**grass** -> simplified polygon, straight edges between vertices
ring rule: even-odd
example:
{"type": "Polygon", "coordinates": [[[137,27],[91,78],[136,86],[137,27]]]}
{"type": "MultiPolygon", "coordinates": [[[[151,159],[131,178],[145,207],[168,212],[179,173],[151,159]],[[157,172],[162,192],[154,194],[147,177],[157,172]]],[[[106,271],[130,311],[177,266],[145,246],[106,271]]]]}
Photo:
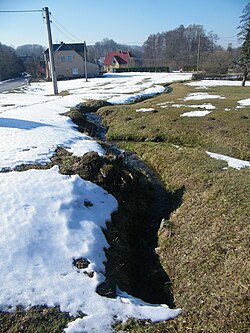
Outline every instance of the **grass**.
{"type": "MultiPolygon", "coordinates": [[[[136,104],[104,107],[98,110],[108,127],[107,137],[122,148],[134,152],[155,170],[165,187],[167,192],[172,193],[169,211],[172,211],[167,226],[159,229],[157,253],[164,268],[171,280],[175,304],[182,309],[182,314],[173,320],[153,324],[147,321],[136,321],[131,318],[125,324],[117,323],[116,329],[132,333],[228,333],[249,332],[249,284],[250,270],[249,263],[250,169],[235,170],[227,167],[227,162],[214,160],[206,154],[206,150],[242,158],[249,159],[249,106],[242,109],[236,109],[239,99],[249,98],[250,87],[210,87],[205,92],[222,95],[227,98],[202,101],[182,101],[187,94],[200,91],[192,87],[179,83],[175,83],[171,94],[163,94],[136,104]],[[200,118],[191,118],[179,117],[182,113],[193,109],[189,105],[209,103],[217,107],[208,116],[200,118]],[[158,113],[135,113],[141,107],[157,109],[158,113]],[[165,109],[157,104],[171,101],[165,109]],[[186,104],[177,109],[174,104],[186,104]]],[[[128,220],[127,214],[133,213],[133,220],[138,224],[137,208],[147,206],[146,199],[138,204],[138,190],[136,186],[132,192],[128,186],[132,178],[140,184],[139,178],[131,176],[128,172],[122,173],[113,160],[103,163],[94,154],[79,158],[74,158],[69,154],[58,151],[52,162],[59,165],[62,173],[71,174],[77,173],[84,178],[88,177],[113,192],[118,187],[117,197],[124,195],[129,200],[122,200],[127,208],[122,214],[124,220],[128,220]]],[[[26,332],[61,332],[72,318],[55,308],[36,307],[26,311],[19,309],[14,313],[0,313],[0,331],[9,333],[26,332]]],[[[120,215],[116,225],[120,222],[120,229],[114,231],[125,249],[124,262],[130,253],[123,238],[122,228],[126,228],[120,215]]],[[[81,127],[85,120],[80,110],[70,110],[70,117],[81,127]]],[[[113,252],[113,264],[123,259],[118,251],[113,252]]],[[[127,284],[127,278],[120,269],[119,283],[127,284]]],[[[109,240],[112,248],[117,242],[117,237],[109,240]]]]}
{"type": "Polygon", "coordinates": [[[14,313],[0,312],[0,329],[1,333],[56,333],[63,332],[63,330],[67,325],[71,321],[76,319],[68,315],[70,314],[61,312],[58,308],[50,308],[43,306],[37,306],[33,307],[26,311],[23,308],[19,307],[14,313]]]}
{"type": "Polygon", "coordinates": [[[118,325],[117,329],[122,329],[127,332],[167,333],[200,332],[212,333],[223,332],[228,333],[249,332],[249,305],[250,301],[249,288],[250,267],[249,262],[250,170],[246,168],[239,170],[227,168],[227,163],[210,158],[204,150],[208,150],[238,158],[250,159],[249,148],[249,106],[239,110],[237,100],[249,98],[250,87],[211,87],[204,92],[221,95],[226,99],[211,99],[199,101],[182,101],[190,93],[203,91],[183,84],[173,84],[173,93],[164,94],[135,105],[115,106],[111,108],[103,108],[98,111],[108,126],[107,137],[115,141],[121,148],[134,152],[156,171],[168,191],[175,193],[184,189],[181,205],[169,216],[168,228],[159,230],[159,242],[157,252],[164,268],[171,279],[175,304],[182,309],[182,314],[175,319],[162,323],[153,324],[131,320],[124,325],[118,325]],[[210,103],[217,107],[208,116],[199,118],[180,118],[180,114],[193,109],[189,105],[210,103]],[[143,114],[134,112],[141,107],[152,107],[160,112],[143,114]],[[168,108],[162,108],[157,104],[169,101],[168,108]],[[173,103],[185,105],[178,108],[173,107],[173,103]]]}
{"type": "Polygon", "coordinates": [[[63,90],[57,94],[60,96],[63,97],[70,95],[70,92],[67,90],[63,90]]]}
{"type": "Polygon", "coordinates": [[[179,332],[248,332],[249,280],[250,273],[249,264],[249,237],[250,231],[249,222],[250,210],[249,206],[250,194],[250,169],[237,170],[231,169],[224,170],[225,163],[211,159],[200,149],[185,148],[179,149],[165,143],[122,143],[122,147],[135,152],[156,170],[167,188],[173,191],[181,187],[185,188],[182,205],[170,216],[171,233],[167,230],[161,230],[159,234],[159,252],[161,261],[172,282],[175,305],[182,308],[183,312],[176,320],[165,323],[160,331],[158,327],[148,328],[148,332],[168,332],[168,328],[179,332]]]}
{"type": "Polygon", "coordinates": [[[173,89],[173,93],[160,95],[155,98],[144,101],[135,105],[118,106],[103,108],[98,111],[103,118],[105,123],[109,128],[107,135],[108,140],[151,141],[165,142],[192,147],[201,147],[210,151],[228,155],[238,158],[246,159],[250,159],[249,131],[250,123],[249,115],[250,107],[246,107],[243,109],[236,109],[238,100],[248,98],[250,94],[250,87],[214,87],[204,91],[211,94],[217,94],[225,96],[225,99],[211,99],[199,101],[183,101],[184,97],[191,93],[200,91],[193,87],[178,83],[172,85],[173,89]],[[208,115],[204,117],[180,117],[181,114],[188,111],[195,110],[190,105],[204,104],[210,102],[217,108],[208,115]],[[135,112],[135,110],[143,107],[147,108],[151,107],[160,112],[154,113],[143,113],[135,112]],[[159,104],[165,102],[170,102],[167,108],[162,108],[159,104]],[[177,108],[173,104],[184,105],[177,108]],[[225,111],[225,109],[230,109],[230,111],[225,111]]]}

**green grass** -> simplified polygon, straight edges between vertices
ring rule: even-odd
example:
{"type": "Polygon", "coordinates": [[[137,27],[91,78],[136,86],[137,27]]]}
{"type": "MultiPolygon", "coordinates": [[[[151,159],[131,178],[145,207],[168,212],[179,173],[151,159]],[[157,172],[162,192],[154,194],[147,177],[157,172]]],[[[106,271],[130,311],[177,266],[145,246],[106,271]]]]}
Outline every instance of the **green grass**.
{"type": "MultiPolygon", "coordinates": [[[[123,142],[119,146],[133,151],[155,169],[168,189],[173,191],[180,188],[185,188],[182,205],[171,215],[170,220],[171,232],[162,230],[159,233],[159,246],[158,250],[163,266],[170,277],[173,284],[174,299],[176,306],[182,308],[182,314],[173,321],[146,328],[145,332],[248,332],[249,282],[250,273],[249,260],[249,238],[250,230],[249,223],[250,209],[249,205],[250,197],[250,169],[235,170],[230,168],[225,171],[225,162],[213,160],[201,149],[186,148],[178,149],[167,143],[131,143],[123,142]]],[[[143,332],[136,328],[137,324],[127,332],[143,332]]]]}
{"type": "Polygon", "coordinates": [[[57,333],[61,333],[70,321],[76,320],[67,313],[63,313],[57,308],[50,308],[43,306],[32,307],[26,311],[20,307],[13,313],[4,312],[0,312],[0,329],[1,333],[57,333]]]}
{"type": "Polygon", "coordinates": [[[250,160],[249,145],[249,128],[250,106],[237,110],[238,100],[250,98],[250,87],[212,87],[204,90],[178,83],[172,85],[173,93],[161,95],[134,105],[115,106],[110,108],[102,108],[98,112],[108,126],[107,139],[114,140],[121,148],[134,152],[155,170],[168,190],[173,193],[184,192],[181,205],[169,217],[169,228],[159,230],[159,244],[157,250],[164,268],[171,279],[175,304],[182,309],[182,314],[175,319],[166,322],[154,324],[131,320],[117,327],[127,332],[168,333],[199,332],[214,333],[221,332],[226,333],[249,332],[249,282],[250,272],[249,258],[250,174],[249,168],[238,170],[227,168],[227,162],[212,159],[206,154],[205,150],[250,160]],[[190,105],[210,103],[217,107],[209,115],[199,118],[179,117],[182,113],[193,110],[190,105]],[[204,92],[224,96],[226,99],[211,99],[196,101],[183,101],[184,97],[193,92],[204,92]],[[159,113],[136,113],[135,110],[142,107],[157,109],[159,113]],[[168,108],[162,108],[157,104],[167,102],[168,108]],[[184,104],[177,109],[173,104],[184,104]]]}
{"type": "Polygon", "coordinates": [[[178,83],[172,85],[173,89],[172,93],[161,95],[134,105],[118,106],[103,108],[98,111],[102,116],[105,123],[109,128],[107,135],[108,140],[151,141],[157,141],[166,142],[189,147],[203,147],[204,149],[238,158],[246,159],[250,159],[250,154],[249,131],[250,123],[249,106],[242,109],[236,109],[238,100],[248,98],[250,94],[250,87],[213,87],[204,91],[213,94],[223,95],[226,99],[210,99],[198,101],[182,101],[187,94],[204,90],[194,88],[183,84],[178,83]],[[196,105],[205,103],[211,103],[217,108],[208,115],[203,117],[179,117],[182,113],[194,110],[188,105],[196,105]],[[148,108],[151,107],[160,112],[154,113],[139,113],[134,111],[142,107],[148,108]],[[158,103],[169,102],[168,108],[162,108],[158,103]],[[185,105],[178,108],[171,106],[174,104],[185,105]],[[225,111],[226,108],[231,111],[225,111]]]}
{"type": "MultiPolygon", "coordinates": [[[[241,158],[250,159],[249,148],[249,106],[242,109],[236,109],[239,99],[249,98],[250,87],[213,87],[203,91],[212,94],[224,95],[226,99],[217,99],[197,101],[182,101],[187,94],[203,90],[178,83],[172,85],[173,93],[163,94],[136,104],[104,107],[98,110],[108,127],[107,137],[122,148],[134,152],[153,168],[178,205],[173,202],[169,203],[175,208],[169,218],[168,228],[163,228],[158,231],[159,240],[157,249],[162,265],[171,279],[175,304],[182,309],[182,314],[172,320],[155,324],[145,321],[128,320],[125,324],[117,323],[116,329],[132,333],[244,333],[249,332],[249,307],[250,303],[249,288],[250,267],[249,263],[250,169],[237,170],[227,167],[227,163],[210,158],[205,150],[241,158]],[[217,107],[209,115],[201,118],[191,118],[179,117],[183,112],[192,111],[188,105],[209,103],[217,107]],[[135,113],[141,107],[157,109],[158,113],[135,113]],[[169,101],[167,110],[157,104],[169,101]],[[186,105],[179,108],[173,107],[173,103],[186,105]],[[180,149],[172,144],[180,145],[180,149]]],[[[19,308],[15,313],[0,313],[0,331],[9,333],[26,332],[61,332],[72,318],[56,309],[37,307],[26,312],[19,308]]],[[[68,174],[77,173],[85,178],[89,170],[87,162],[82,163],[68,154],[62,156],[59,151],[52,163],[61,165],[61,172],[68,174]]],[[[81,126],[83,119],[80,111],[71,110],[72,119],[81,126]]],[[[137,190],[130,199],[136,207],[146,205],[146,199],[138,205],[137,190]]],[[[112,165],[108,164],[101,170],[111,177],[112,165]]],[[[112,183],[106,176],[107,185],[112,193],[112,183]]],[[[93,155],[93,171],[98,164],[93,155]]],[[[121,193],[125,190],[119,185],[121,193]]]]}
{"type": "Polygon", "coordinates": [[[64,97],[70,95],[70,92],[67,90],[63,90],[61,91],[60,91],[58,95],[64,97]]]}

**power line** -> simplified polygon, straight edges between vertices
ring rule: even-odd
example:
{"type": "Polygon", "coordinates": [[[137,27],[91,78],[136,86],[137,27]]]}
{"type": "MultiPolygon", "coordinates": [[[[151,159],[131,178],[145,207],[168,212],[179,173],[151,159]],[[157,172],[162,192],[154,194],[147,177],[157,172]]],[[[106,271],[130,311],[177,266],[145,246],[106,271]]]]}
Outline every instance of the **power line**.
{"type": "Polygon", "coordinates": [[[1,10],[0,12],[3,13],[27,13],[31,12],[29,13],[38,12],[44,12],[41,10],[7,10],[3,11],[1,10]]]}
{"type": "Polygon", "coordinates": [[[64,32],[56,25],[54,25],[56,24],[52,22],[54,29],[61,33],[62,34],[70,40],[70,41],[75,42],[75,40],[74,40],[68,35],[64,32]]]}
{"type": "Polygon", "coordinates": [[[60,33],[62,33],[68,38],[72,41],[78,40],[78,41],[82,42],[82,39],[81,39],[74,35],[68,30],[64,27],[64,25],[59,22],[55,17],[55,16],[51,14],[52,19],[52,21],[53,19],[52,24],[58,27],[56,28],[62,32],[60,33]],[[71,38],[68,36],[72,36],[71,38]],[[63,32],[64,31],[66,32],[63,32]]]}

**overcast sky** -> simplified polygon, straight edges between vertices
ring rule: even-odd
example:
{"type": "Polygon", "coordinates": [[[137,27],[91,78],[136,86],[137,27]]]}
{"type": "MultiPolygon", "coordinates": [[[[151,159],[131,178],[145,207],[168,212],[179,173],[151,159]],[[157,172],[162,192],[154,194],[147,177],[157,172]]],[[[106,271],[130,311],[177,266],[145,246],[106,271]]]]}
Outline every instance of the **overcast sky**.
{"type": "MultiPolygon", "coordinates": [[[[111,0],[34,0],[0,0],[0,11],[29,10],[40,10],[46,6],[51,11],[53,42],[81,42],[86,41],[89,45],[106,38],[112,39],[118,43],[142,45],[150,34],[172,30],[178,27],[182,24],[186,27],[191,24],[203,25],[207,33],[212,31],[219,36],[218,44],[227,47],[228,43],[233,43],[234,48],[238,46],[237,39],[239,17],[250,0],[127,0],[123,1],[111,0]]],[[[36,44],[47,45],[46,27],[41,12],[29,13],[6,13],[0,12],[0,43],[15,47],[26,44],[36,44]]]]}

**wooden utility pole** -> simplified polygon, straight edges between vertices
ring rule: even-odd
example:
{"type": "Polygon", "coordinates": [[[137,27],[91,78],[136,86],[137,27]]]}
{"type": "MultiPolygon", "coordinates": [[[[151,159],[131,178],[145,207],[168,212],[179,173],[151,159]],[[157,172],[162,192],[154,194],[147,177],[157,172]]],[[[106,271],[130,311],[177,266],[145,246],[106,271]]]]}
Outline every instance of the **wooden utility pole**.
{"type": "Polygon", "coordinates": [[[87,52],[86,41],[84,41],[84,61],[85,69],[85,73],[86,83],[88,81],[87,70],[87,52]]]}
{"type": "Polygon", "coordinates": [[[48,7],[44,7],[43,9],[45,13],[45,17],[47,29],[48,38],[49,48],[50,69],[51,73],[51,75],[53,84],[54,92],[55,95],[58,95],[58,90],[56,73],[55,69],[54,54],[52,39],[50,23],[49,15],[49,11],[48,7]]]}
{"type": "Polygon", "coordinates": [[[198,43],[197,58],[197,73],[199,70],[199,65],[200,53],[201,41],[201,37],[200,33],[198,39],[198,43]]]}

